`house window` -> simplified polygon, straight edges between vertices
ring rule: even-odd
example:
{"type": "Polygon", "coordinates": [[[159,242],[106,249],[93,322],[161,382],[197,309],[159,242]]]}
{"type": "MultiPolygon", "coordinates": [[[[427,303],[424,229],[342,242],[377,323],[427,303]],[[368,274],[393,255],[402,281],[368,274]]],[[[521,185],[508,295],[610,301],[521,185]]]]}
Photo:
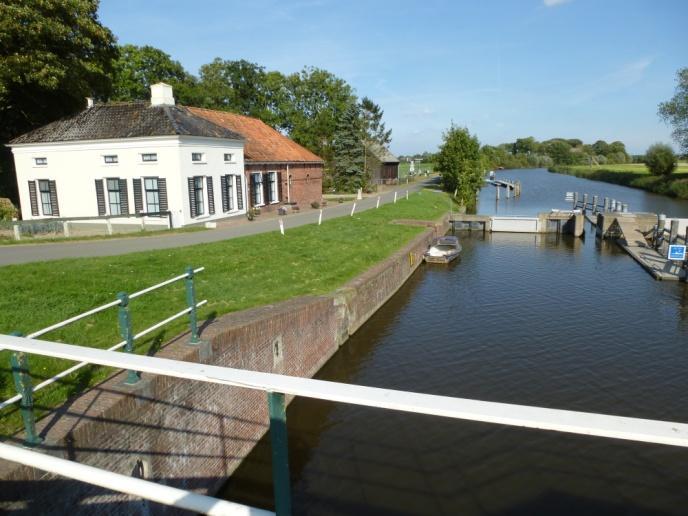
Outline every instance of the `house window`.
{"type": "Polygon", "coordinates": [[[232,175],[225,176],[226,186],[226,191],[227,207],[228,211],[234,210],[234,198],[233,194],[234,186],[234,176],[232,175]]]}
{"type": "Polygon", "coordinates": [[[47,180],[38,180],[39,189],[43,215],[53,215],[53,210],[50,193],[50,182],[47,180]]]}
{"type": "Polygon", "coordinates": [[[116,155],[105,155],[103,156],[104,160],[104,163],[109,164],[117,164],[118,162],[118,156],[116,155]]]}
{"type": "Polygon", "coordinates": [[[36,157],[38,158],[34,158],[35,164],[37,166],[47,166],[47,158],[45,157],[36,157]]]}
{"type": "Polygon", "coordinates": [[[253,205],[255,206],[262,205],[263,201],[262,188],[263,188],[262,181],[262,174],[258,173],[251,173],[251,190],[253,205]]]}
{"type": "Polygon", "coordinates": [[[204,154],[202,153],[192,153],[192,162],[199,163],[201,163],[205,161],[204,158],[204,154]]]}
{"type": "Polygon", "coordinates": [[[233,161],[233,154],[229,153],[225,153],[224,156],[224,160],[225,162],[229,162],[233,161]]]}
{"type": "Polygon", "coordinates": [[[268,188],[267,189],[267,197],[268,195],[267,203],[275,203],[279,201],[278,197],[277,172],[269,172],[267,175],[268,188]]]}
{"type": "Polygon", "coordinates": [[[146,203],[146,213],[160,213],[160,196],[158,178],[144,178],[144,184],[146,203]]]}
{"type": "Polygon", "coordinates": [[[106,179],[107,184],[108,200],[111,215],[122,215],[122,201],[120,185],[120,180],[117,178],[110,178],[106,179]]]}
{"type": "Polygon", "coordinates": [[[157,153],[143,153],[145,154],[141,154],[142,163],[143,162],[157,162],[157,153]]]}
{"type": "Polygon", "coordinates": [[[195,208],[196,216],[204,214],[204,180],[203,176],[195,176],[194,179],[195,208]]]}

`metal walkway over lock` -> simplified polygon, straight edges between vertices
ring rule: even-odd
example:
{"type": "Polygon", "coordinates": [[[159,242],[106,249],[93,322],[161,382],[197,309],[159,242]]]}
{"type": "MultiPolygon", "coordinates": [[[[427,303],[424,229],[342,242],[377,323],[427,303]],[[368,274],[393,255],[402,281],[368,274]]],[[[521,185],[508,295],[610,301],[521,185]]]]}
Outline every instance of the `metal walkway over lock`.
{"type": "MultiPolygon", "coordinates": [[[[0,335],[0,348],[22,353],[29,353],[147,373],[163,375],[191,380],[265,391],[268,397],[273,464],[273,479],[277,514],[291,514],[291,505],[286,426],[285,394],[413,413],[529,428],[676,446],[688,447],[688,424],[474,400],[354,385],[221,367],[84,347],[14,336],[0,335]]],[[[268,512],[122,475],[8,445],[1,444],[0,457],[65,476],[173,506],[207,514],[264,515],[268,512]]]]}

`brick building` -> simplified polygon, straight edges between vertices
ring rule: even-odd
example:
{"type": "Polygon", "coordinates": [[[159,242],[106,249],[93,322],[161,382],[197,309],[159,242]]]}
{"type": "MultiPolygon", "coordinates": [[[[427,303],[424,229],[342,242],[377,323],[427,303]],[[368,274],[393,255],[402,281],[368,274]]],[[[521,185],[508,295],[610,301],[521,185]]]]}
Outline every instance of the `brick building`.
{"type": "Polygon", "coordinates": [[[253,207],[258,206],[269,211],[282,204],[286,204],[307,206],[314,202],[321,202],[324,163],[321,158],[288,138],[258,119],[227,112],[191,107],[189,111],[219,126],[242,135],[244,139],[244,162],[249,206],[253,207]],[[279,202],[275,202],[273,194],[276,190],[279,202]]]}

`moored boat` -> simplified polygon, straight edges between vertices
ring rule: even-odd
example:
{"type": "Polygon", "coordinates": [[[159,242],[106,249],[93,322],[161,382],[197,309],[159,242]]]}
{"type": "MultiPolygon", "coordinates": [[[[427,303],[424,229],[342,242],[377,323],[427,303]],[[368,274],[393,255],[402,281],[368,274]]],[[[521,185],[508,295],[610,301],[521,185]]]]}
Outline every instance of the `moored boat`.
{"type": "Polygon", "coordinates": [[[433,244],[424,255],[424,260],[428,263],[448,263],[457,258],[462,250],[462,247],[459,242],[458,237],[454,236],[445,236],[437,239],[433,242],[433,244]]]}

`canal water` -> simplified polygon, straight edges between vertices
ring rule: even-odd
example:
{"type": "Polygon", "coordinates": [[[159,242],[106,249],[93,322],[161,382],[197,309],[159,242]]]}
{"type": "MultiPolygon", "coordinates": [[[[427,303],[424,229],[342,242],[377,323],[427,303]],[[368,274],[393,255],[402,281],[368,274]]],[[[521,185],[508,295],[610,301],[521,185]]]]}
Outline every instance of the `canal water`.
{"type": "MultiPolygon", "coordinates": [[[[688,422],[688,285],[656,281],[613,243],[596,241],[588,226],[584,238],[556,235],[462,233],[462,259],[448,266],[422,266],[391,300],[343,346],[316,377],[325,380],[467,398],[665,420],[688,422]]],[[[333,515],[453,514],[470,515],[594,514],[688,514],[688,449],[644,444],[399,413],[298,398],[288,408],[289,448],[294,514],[333,515]]],[[[480,196],[479,213],[532,214],[555,207],[565,208],[565,191],[604,195],[629,203],[631,210],[661,210],[672,216],[688,216],[688,204],[625,188],[536,170],[506,171],[498,175],[523,181],[522,198],[494,203],[494,187],[485,187],[480,196]]],[[[267,508],[272,506],[270,443],[265,438],[225,486],[225,498],[267,508]]]]}

